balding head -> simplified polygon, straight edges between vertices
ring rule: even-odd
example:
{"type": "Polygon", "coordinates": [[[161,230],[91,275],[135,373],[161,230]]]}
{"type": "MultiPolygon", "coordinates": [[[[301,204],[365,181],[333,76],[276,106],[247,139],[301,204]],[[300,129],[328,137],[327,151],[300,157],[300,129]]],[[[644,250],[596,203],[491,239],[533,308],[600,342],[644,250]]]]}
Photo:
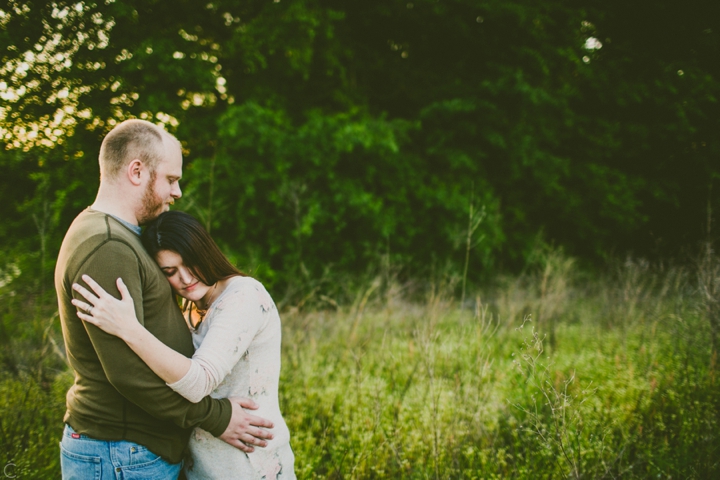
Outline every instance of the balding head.
{"type": "Polygon", "coordinates": [[[108,133],[102,143],[99,158],[101,181],[112,181],[117,179],[121,172],[132,160],[139,159],[152,173],[166,154],[166,148],[172,148],[171,145],[180,148],[177,139],[158,126],[144,120],[132,119],[121,123],[108,133]]]}

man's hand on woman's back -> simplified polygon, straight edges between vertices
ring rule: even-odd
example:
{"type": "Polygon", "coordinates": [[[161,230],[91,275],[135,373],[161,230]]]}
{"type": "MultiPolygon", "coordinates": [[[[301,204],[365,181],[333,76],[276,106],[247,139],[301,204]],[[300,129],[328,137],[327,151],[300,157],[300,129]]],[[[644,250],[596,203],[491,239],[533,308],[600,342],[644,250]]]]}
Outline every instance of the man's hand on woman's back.
{"type": "Polygon", "coordinates": [[[273,428],[273,423],[267,419],[249,414],[245,409],[255,410],[259,407],[253,400],[240,397],[233,397],[229,399],[232,406],[232,416],[228,425],[225,431],[219,438],[231,445],[249,454],[254,451],[253,446],[267,447],[267,441],[273,438],[272,433],[265,429],[273,428]]]}

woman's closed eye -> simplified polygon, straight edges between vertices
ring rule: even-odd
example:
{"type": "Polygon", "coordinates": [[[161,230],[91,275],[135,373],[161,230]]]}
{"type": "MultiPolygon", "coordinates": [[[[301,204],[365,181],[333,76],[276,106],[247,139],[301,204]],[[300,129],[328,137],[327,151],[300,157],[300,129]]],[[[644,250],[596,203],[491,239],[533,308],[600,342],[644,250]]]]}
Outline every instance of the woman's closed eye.
{"type": "Polygon", "coordinates": [[[162,269],[163,272],[166,277],[171,277],[177,273],[177,270],[175,269],[162,269]]]}

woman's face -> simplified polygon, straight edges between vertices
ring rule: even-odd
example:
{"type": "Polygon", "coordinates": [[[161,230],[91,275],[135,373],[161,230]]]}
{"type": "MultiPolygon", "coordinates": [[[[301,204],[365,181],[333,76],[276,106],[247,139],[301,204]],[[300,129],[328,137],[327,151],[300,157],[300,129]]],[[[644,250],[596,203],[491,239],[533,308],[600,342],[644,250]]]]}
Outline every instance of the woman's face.
{"type": "Polygon", "coordinates": [[[184,265],[183,259],[178,253],[168,250],[160,250],[156,256],[156,261],[167,278],[171,286],[175,293],[191,301],[197,302],[208,294],[211,287],[205,284],[195,277],[190,269],[184,265]]]}

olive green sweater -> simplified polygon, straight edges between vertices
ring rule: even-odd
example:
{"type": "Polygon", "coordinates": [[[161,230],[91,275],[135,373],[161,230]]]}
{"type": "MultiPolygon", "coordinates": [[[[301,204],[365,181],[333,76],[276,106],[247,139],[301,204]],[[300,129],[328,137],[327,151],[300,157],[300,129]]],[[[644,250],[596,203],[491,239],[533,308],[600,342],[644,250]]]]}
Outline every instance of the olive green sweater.
{"type": "Polygon", "coordinates": [[[76,218],[65,236],[58,258],[55,275],[55,285],[58,297],[59,312],[68,360],[75,373],[74,384],[67,393],[67,410],[64,419],[75,431],[103,440],[126,440],[141,444],[174,464],[179,462],[193,427],[198,426],[219,437],[230,422],[231,406],[227,399],[218,400],[206,397],[197,404],[191,403],[170,389],[122,340],[80,320],[71,301],[72,297],[81,298],[71,287],[74,282],[83,284],[81,274],[88,274],[108,292],[120,298],[115,281],[121,276],[132,295],[138,320],[156,337],[171,348],[189,357],[194,353],[191,337],[168,283],[161,270],[143,248],[139,236],[107,214],[87,209],[76,218]]]}

